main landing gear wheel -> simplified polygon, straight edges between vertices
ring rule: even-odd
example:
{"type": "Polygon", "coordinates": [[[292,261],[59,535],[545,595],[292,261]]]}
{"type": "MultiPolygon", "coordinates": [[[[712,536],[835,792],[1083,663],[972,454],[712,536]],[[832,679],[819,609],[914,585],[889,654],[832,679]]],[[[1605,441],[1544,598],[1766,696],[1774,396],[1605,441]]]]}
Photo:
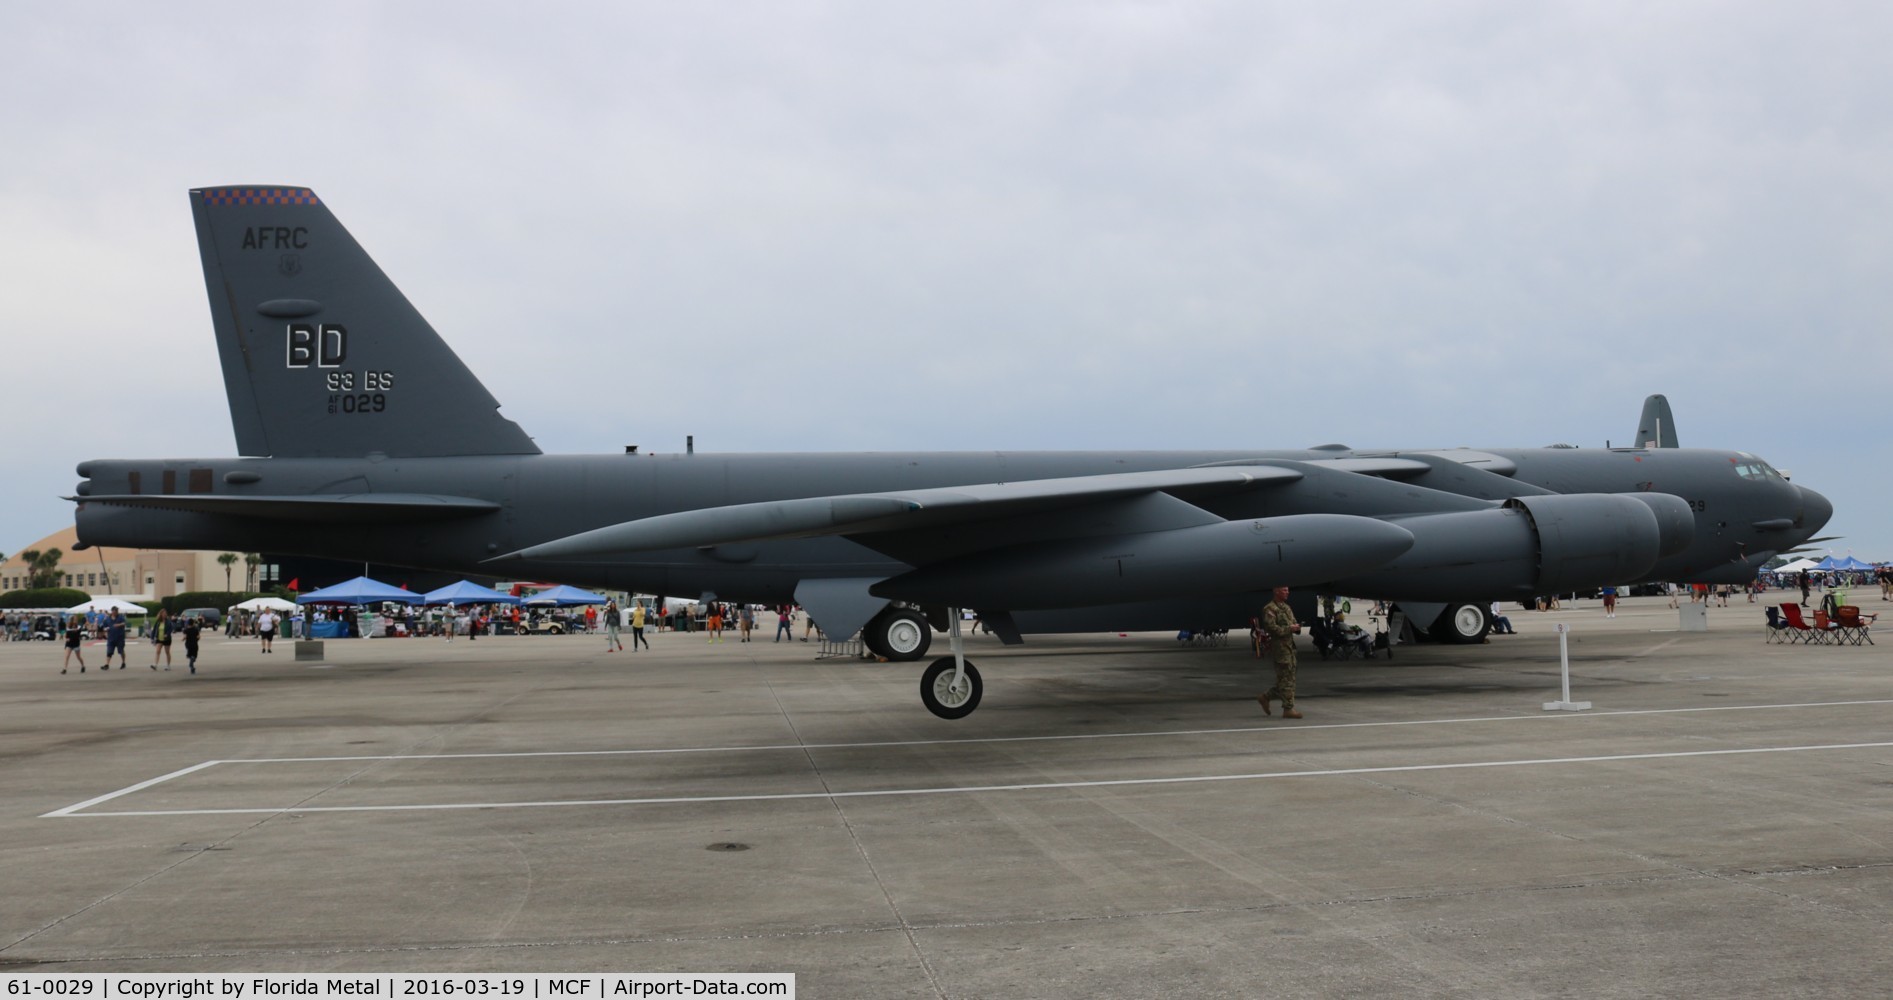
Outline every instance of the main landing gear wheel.
{"type": "Polygon", "coordinates": [[[1489,615],[1486,606],[1474,604],[1456,604],[1447,606],[1430,630],[1434,638],[1443,643],[1452,644],[1473,644],[1481,642],[1489,629],[1489,615]]]}
{"type": "Polygon", "coordinates": [[[921,696],[924,704],[931,713],[945,719],[959,719],[971,714],[979,704],[983,690],[983,684],[979,674],[971,661],[965,661],[963,677],[958,685],[954,684],[955,658],[948,655],[933,662],[921,676],[921,696]]]}
{"type": "Polygon", "coordinates": [[[911,662],[922,658],[930,646],[932,639],[932,629],[921,614],[910,609],[898,609],[890,608],[875,617],[863,630],[863,640],[870,652],[894,662],[911,662]]]}

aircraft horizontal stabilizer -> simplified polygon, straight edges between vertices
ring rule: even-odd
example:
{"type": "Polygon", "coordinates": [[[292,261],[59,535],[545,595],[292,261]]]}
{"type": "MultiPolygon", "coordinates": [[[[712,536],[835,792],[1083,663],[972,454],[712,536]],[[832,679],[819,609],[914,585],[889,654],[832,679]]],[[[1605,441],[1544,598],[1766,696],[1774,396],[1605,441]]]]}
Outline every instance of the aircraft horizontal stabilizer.
{"type": "Polygon", "coordinates": [[[778,539],[916,529],[1031,513],[1158,491],[1225,492],[1302,479],[1302,473],[1272,465],[1168,470],[925,489],[898,492],[804,498],[691,510],[634,520],[557,539],[498,557],[488,562],[511,559],[558,560],[624,552],[649,551],[778,539]]]}
{"type": "Polygon", "coordinates": [[[267,520],[330,523],[358,523],[432,520],[472,516],[501,509],[498,503],[466,497],[418,494],[370,494],[277,496],[159,495],[134,494],[102,496],[82,496],[66,498],[82,504],[99,504],[257,518],[267,520]]]}

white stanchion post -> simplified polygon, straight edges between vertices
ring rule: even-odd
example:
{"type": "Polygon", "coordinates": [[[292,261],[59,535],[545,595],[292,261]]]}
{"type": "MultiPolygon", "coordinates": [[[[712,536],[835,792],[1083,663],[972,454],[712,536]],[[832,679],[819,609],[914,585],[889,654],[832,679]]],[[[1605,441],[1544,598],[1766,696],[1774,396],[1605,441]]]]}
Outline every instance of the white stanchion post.
{"type": "Polygon", "coordinates": [[[1543,703],[1543,711],[1579,711],[1591,709],[1592,705],[1590,701],[1576,702],[1571,699],[1568,652],[1568,637],[1569,627],[1568,623],[1561,622],[1554,625],[1560,640],[1560,652],[1562,683],[1562,700],[1543,703]]]}

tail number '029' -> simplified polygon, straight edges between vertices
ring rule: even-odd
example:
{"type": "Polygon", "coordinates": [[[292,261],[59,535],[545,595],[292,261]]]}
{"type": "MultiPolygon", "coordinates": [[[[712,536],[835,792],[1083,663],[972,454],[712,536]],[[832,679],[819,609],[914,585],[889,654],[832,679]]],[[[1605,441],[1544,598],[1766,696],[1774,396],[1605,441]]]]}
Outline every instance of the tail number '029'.
{"type": "Polygon", "coordinates": [[[329,397],[328,412],[332,414],[337,413],[351,414],[366,413],[377,413],[385,411],[388,397],[384,393],[362,394],[333,395],[329,397]]]}

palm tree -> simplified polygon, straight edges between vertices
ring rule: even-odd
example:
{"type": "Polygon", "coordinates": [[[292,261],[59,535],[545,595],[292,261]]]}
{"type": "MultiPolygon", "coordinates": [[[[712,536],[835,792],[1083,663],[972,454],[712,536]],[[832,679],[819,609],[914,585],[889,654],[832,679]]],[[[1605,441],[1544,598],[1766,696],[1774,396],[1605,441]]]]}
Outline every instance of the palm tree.
{"type": "Polygon", "coordinates": [[[247,553],[242,557],[246,567],[246,591],[256,591],[256,578],[257,570],[262,561],[261,555],[255,553],[247,553]]]}
{"type": "Polygon", "coordinates": [[[229,552],[224,552],[217,557],[217,561],[222,565],[226,573],[226,592],[230,587],[230,578],[233,565],[237,562],[238,558],[237,554],[229,552]]]}
{"type": "Polygon", "coordinates": [[[21,553],[21,559],[27,564],[30,587],[34,589],[55,587],[59,585],[58,564],[63,554],[60,549],[55,548],[43,551],[29,550],[21,553]]]}

